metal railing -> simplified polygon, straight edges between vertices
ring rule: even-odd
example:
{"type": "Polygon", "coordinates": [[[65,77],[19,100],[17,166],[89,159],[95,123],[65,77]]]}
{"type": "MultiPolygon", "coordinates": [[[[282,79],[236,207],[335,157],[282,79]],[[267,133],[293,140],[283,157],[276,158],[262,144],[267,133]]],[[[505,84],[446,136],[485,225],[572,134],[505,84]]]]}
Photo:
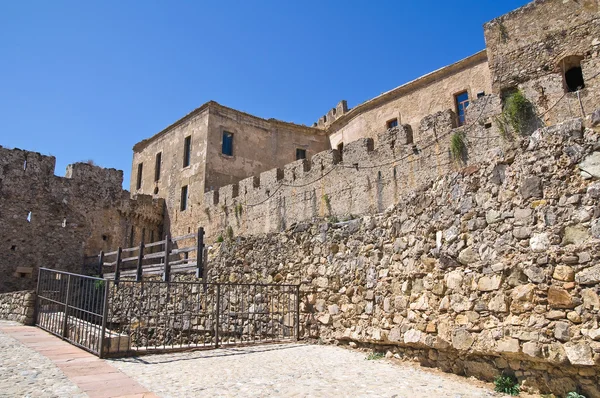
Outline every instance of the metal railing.
{"type": "Polygon", "coordinates": [[[36,325],[43,329],[95,354],[99,355],[103,350],[103,339],[105,324],[105,318],[104,314],[107,290],[105,280],[71,273],[41,268],[39,272],[36,311],[36,325]]]}
{"type": "Polygon", "coordinates": [[[66,340],[99,356],[119,356],[161,351],[184,350],[194,348],[216,348],[220,346],[288,341],[298,339],[300,331],[299,308],[299,285],[214,283],[117,280],[102,279],[42,268],[39,275],[36,325],[66,340]]]}

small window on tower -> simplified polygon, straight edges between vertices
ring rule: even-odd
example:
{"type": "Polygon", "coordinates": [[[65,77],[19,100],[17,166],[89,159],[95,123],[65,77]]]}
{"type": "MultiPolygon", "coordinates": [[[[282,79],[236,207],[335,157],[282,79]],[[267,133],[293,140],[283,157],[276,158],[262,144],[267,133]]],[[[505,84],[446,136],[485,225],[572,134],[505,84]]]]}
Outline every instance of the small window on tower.
{"type": "Polygon", "coordinates": [[[181,187],[180,211],[184,211],[187,209],[188,191],[188,185],[181,187]]]}
{"type": "Polygon", "coordinates": [[[224,130],[222,137],[222,154],[229,156],[233,156],[233,133],[225,131],[224,130]]]}
{"type": "Polygon", "coordinates": [[[388,129],[393,128],[398,126],[398,120],[396,117],[395,119],[389,120],[386,124],[388,129]]]}
{"type": "Polygon", "coordinates": [[[297,148],[296,151],[296,160],[305,159],[306,159],[306,150],[301,148],[297,148]]]}
{"type": "Polygon", "coordinates": [[[191,157],[191,136],[187,136],[186,138],[185,136],[184,146],[184,150],[183,167],[187,167],[190,165],[191,157]]]}
{"type": "Polygon", "coordinates": [[[160,180],[161,167],[161,163],[162,153],[160,152],[156,154],[155,163],[155,182],[160,180]]]}
{"type": "Polygon", "coordinates": [[[140,163],[139,165],[138,163],[137,174],[136,188],[137,190],[141,189],[142,183],[143,164],[144,163],[140,163]]]}

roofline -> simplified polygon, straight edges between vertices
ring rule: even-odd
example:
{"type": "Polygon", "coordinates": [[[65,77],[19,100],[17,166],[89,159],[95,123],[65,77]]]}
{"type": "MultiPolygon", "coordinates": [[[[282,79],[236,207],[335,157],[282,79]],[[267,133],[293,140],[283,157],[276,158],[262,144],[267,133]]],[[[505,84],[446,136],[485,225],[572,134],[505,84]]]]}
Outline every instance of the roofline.
{"type": "Polygon", "coordinates": [[[424,75],[379,95],[352,108],[349,111],[333,121],[326,129],[330,133],[334,129],[346,124],[355,117],[366,111],[373,109],[390,100],[429,84],[442,77],[461,70],[473,65],[482,63],[487,61],[487,51],[484,49],[468,57],[424,75]]]}
{"type": "Polygon", "coordinates": [[[174,128],[203,113],[204,111],[212,109],[229,111],[261,121],[269,123],[276,126],[280,126],[297,129],[301,129],[305,132],[311,132],[316,135],[323,135],[325,134],[324,130],[294,123],[278,120],[273,118],[267,119],[256,116],[230,107],[225,106],[211,100],[207,102],[165,128],[151,137],[143,140],[137,143],[133,146],[133,150],[137,152],[143,149],[150,144],[168,133],[174,128]]]}

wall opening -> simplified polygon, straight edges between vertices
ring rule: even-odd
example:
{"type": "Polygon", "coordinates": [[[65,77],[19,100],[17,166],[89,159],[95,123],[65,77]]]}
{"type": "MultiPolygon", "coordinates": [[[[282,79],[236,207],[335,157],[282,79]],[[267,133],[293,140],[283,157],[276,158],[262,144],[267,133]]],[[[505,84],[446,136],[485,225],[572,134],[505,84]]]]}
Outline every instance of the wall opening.
{"type": "Polygon", "coordinates": [[[463,91],[455,95],[455,102],[458,126],[463,126],[466,120],[465,117],[466,113],[465,111],[469,104],[469,97],[467,91],[463,91]]]}
{"type": "Polygon", "coordinates": [[[16,251],[16,245],[11,245],[10,251],[11,250],[12,251],[16,251]]]}
{"type": "Polygon", "coordinates": [[[65,228],[67,224],[67,221],[65,217],[62,222],[62,227],[65,228]]]}
{"type": "Polygon", "coordinates": [[[141,189],[142,183],[143,164],[144,163],[139,163],[138,166],[137,171],[137,175],[136,188],[137,190],[141,189]]]}
{"type": "Polygon", "coordinates": [[[222,140],[222,154],[229,156],[233,156],[233,133],[225,131],[223,131],[222,140]]]}
{"type": "Polygon", "coordinates": [[[184,211],[187,209],[188,195],[188,186],[186,185],[181,188],[180,208],[180,211],[184,211]]]}
{"type": "Polygon", "coordinates": [[[398,126],[398,119],[396,118],[389,120],[386,123],[387,129],[390,129],[398,126]]]}
{"type": "Polygon", "coordinates": [[[191,136],[186,136],[184,142],[184,150],[183,163],[183,167],[187,167],[190,165],[191,157],[191,136]]]}
{"type": "Polygon", "coordinates": [[[306,149],[298,148],[296,150],[296,160],[305,159],[306,159],[306,149]]]}
{"type": "Polygon", "coordinates": [[[30,224],[31,222],[32,217],[32,213],[33,212],[29,211],[27,216],[27,220],[30,224]]]}
{"type": "Polygon", "coordinates": [[[155,187],[153,192],[154,192],[155,195],[159,193],[159,188],[157,187],[155,187]]]}
{"type": "Polygon", "coordinates": [[[25,158],[23,165],[23,170],[25,171],[27,168],[27,161],[25,158]]]}
{"type": "Polygon", "coordinates": [[[102,235],[102,240],[105,241],[107,241],[108,240],[108,236],[105,234],[102,235]]]}
{"type": "Polygon", "coordinates": [[[563,77],[563,84],[565,92],[574,92],[584,88],[585,84],[581,66],[582,56],[573,55],[563,58],[560,62],[560,67],[563,77]]]}
{"type": "Polygon", "coordinates": [[[159,181],[160,179],[161,168],[162,152],[160,152],[156,154],[155,163],[155,182],[159,181]]]}

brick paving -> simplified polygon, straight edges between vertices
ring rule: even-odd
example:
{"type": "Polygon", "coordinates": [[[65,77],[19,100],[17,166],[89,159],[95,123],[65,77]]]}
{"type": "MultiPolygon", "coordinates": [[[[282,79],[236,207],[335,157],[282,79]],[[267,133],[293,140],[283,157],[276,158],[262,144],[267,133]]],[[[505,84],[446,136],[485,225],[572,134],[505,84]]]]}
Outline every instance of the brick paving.
{"type": "Polygon", "coordinates": [[[12,322],[0,321],[0,397],[79,397],[102,398],[157,398],[144,387],[105,361],[54,336],[36,327],[25,326],[12,322]]]}

